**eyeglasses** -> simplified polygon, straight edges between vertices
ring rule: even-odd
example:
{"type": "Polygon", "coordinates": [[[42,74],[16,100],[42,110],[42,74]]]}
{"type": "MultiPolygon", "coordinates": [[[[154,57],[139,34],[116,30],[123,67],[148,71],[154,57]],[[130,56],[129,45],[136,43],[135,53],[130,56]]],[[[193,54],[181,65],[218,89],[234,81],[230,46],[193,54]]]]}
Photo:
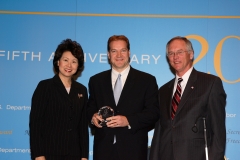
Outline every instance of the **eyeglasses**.
{"type": "Polygon", "coordinates": [[[175,52],[168,52],[167,55],[169,57],[173,57],[174,55],[177,56],[181,56],[186,52],[190,52],[188,51],[179,50],[175,52]]]}

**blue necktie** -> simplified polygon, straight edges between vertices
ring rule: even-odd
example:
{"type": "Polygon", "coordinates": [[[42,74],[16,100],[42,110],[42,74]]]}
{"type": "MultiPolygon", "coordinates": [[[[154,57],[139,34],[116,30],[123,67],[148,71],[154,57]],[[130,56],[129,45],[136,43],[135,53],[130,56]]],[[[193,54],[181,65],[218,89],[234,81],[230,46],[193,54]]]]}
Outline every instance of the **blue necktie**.
{"type": "MultiPolygon", "coordinates": [[[[117,105],[121,94],[122,88],[121,78],[121,74],[119,74],[114,86],[114,97],[116,105],[117,105]]],[[[116,142],[116,135],[114,135],[114,140],[113,144],[117,143],[116,142]]]]}
{"type": "Polygon", "coordinates": [[[115,83],[114,90],[114,97],[116,105],[117,105],[121,94],[122,88],[121,78],[121,74],[119,74],[117,79],[115,83]]]}

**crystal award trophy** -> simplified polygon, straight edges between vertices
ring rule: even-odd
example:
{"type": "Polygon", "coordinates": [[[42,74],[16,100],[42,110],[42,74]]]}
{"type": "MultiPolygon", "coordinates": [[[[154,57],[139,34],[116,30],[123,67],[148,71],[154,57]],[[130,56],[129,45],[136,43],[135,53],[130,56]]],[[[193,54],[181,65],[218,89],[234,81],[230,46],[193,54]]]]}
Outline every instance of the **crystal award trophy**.
{"type": "Polygon", "coordinates": [[[101,107],[98,112],[98,115],[102,117],[103,121],[102,120],[99,124],[104,127],[106,127],[106,123],[109,121],[105,120],[109,117],[115,116],[114,115],[114,111],[111,107],[107,106],[103,106],[105,107],[101,107]]]}

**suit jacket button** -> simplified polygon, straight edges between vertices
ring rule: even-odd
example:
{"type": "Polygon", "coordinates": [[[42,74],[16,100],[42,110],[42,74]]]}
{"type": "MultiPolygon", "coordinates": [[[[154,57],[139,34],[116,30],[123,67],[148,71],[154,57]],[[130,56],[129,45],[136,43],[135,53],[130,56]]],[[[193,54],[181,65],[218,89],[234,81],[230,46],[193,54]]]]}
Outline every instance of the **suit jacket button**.
{"type": "Polygon", "coordinates": [[[71,129],[66,130],[69,132],[73,130],[71,129]]]}

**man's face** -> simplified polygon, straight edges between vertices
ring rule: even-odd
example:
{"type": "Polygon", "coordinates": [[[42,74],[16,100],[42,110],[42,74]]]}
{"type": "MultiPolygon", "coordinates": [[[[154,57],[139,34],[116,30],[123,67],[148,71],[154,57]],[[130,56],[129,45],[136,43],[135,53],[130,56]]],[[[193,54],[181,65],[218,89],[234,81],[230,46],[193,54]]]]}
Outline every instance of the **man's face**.
{"type": "Polygon", "coordinates": [[[169,44],[168,49],[168,57],[170,65],[175,69],[177,75],[181,77],[188,71],[188,69],[192,67],[193,51],[188,51],[187,48],[186,43],[182,40],[180,40],[176,39],[169,44]]]}
{"type": "Polygon", "coordinates": [[[112,41],[109,46],[110,46],[110,49],[108,53],[108,57],[112,66],[112,68],[119,72],[123,71],[124,69],[128,67],[129,63],[130,52],[127,48],[127,45],[125,41],[121,40],[115,40],[117,41],[112,41]]]}

